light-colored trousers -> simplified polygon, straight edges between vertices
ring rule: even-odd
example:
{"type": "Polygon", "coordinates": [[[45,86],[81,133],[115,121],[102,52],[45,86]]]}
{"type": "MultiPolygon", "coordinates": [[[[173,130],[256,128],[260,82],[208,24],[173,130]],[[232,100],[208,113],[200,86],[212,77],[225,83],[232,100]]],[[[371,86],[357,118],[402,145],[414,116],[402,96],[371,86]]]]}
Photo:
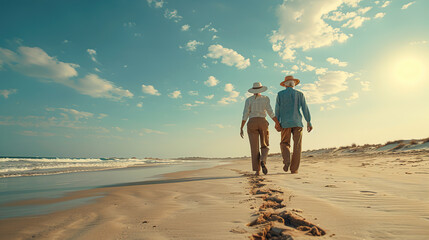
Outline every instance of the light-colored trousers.
{"type": "Polygon", "coordinates": [[[297,172],[300,164],[301,153],[302,139],[302,127],[293,127],[291,128],[282,128],[281,134],[281,138],[280,147],[283,159],[284,166],[285,165],[290,166],[291,173],[292,172],[297,172]],[[291,142],[291,134],[293,137],[293,147],[292,162],[291,159],[291,154],[290,150],[291,142]]]}
{"type": "Polygon", "coordinates": [[[261,117],[254,117],[250,118],[247,124],[247,130],[249,138],[250,145],[251,151],[252,167],[253,171],[260,171],[260,161],[264,161],[265,164],[268,155],[269,147],[268,149],[269,143],[269,133],[268,129],[269,123],[265,118],[261,117]],[[259,144],[261,148],[261,152],[259,152],[259,144]]]}

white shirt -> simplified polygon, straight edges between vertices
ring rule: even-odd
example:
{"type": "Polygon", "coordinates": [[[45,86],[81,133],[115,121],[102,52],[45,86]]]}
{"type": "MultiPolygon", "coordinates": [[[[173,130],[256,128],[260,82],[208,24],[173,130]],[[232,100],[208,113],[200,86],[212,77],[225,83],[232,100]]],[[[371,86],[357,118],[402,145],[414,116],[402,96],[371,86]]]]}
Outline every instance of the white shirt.
{"type": "Polygon", "coordinates": [[[246,121],[249,118],[257,117],[261,117],[265,118],[267,113],[271,118],[275,117],[275,115],[271,107],[270,103],[270,99],[266,96],[261,95],[256,97],[255,95],[252,96],[246,99],[242,120],[246,121]]]}

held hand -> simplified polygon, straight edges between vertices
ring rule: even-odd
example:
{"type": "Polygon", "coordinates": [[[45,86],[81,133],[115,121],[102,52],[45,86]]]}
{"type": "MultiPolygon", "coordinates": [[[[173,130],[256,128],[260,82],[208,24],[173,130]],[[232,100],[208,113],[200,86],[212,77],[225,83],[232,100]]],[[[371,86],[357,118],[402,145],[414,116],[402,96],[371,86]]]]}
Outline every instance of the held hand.
{"type": "Polygon", "coordinates": [[[244,138],[244,133],[242,127],[240,130],[240,134],[241,138],[244,138]]]}
{"type": "Polygon", "coordinates": [[[282,128],[280,125],[281,124],[277,124],[276,123],[275,128],[278,132],[281,132],[282,128]]]}
{"type": "Polygon", "coordinates": [[[312,126],[307,124],[307,131],[310,132],[312,131],[313,127],[312,126]]]}

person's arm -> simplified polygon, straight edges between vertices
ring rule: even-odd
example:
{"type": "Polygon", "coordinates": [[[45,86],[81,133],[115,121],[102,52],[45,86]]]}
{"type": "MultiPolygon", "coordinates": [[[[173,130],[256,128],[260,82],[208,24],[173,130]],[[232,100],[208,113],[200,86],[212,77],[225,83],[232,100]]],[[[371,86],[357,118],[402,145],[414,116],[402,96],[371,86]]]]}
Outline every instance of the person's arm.
{"type": "Polygon", "coordinates": [[[282,128],[280,124],[281,119],[280,116],[280,98],[278,93],[276,98],[275,113],[275,118],[277,121],[274,120],[274,118],[272,119],[276,122],[276,126],[275,127],[277,131],[281,131],[281,127],[282,128]]]}
{"type": "Polygon", "coordinates": [[[270,100],[267,96],[267,98],[265,110],[270,117],[275,123],[275,128],[277,129],[280,125],[278,120],[276,116],[271,107],[270,100]]]}
{"type": "Polygon", "coordinates": [[[240,130],[240,135],[243,139],[244,137],[244,135],[243,128],[250,114],[250,99],[248,98],[245,103],[244,110],[243,109],[243,114],[240,130]]]}
{"type": "Polygon", "coordinates": [[[240,135],[243,139],[244,137],[244,135],[243,128],[246,122],[246,120],[242,120],[240,131],[240,135]]]}
{"type": "Polygon", "coordinates": [[[311,123],[311,115],[308,107],[306,102],[304,94],[301,94],[301,106],[304,117],[307,123],[307,131],[310,132],[312,131],[313,127],[311,123]]]}

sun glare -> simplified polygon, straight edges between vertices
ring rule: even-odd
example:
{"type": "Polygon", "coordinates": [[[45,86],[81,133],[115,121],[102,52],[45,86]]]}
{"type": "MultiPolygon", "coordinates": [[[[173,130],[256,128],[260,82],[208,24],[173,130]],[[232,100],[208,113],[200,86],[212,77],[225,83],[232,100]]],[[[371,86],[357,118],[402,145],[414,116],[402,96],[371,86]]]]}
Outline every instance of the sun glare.
{"type": "Polygon", "coordinates": [[[393,79],[395,79],[397,84],[401,86],[407,85],[408,86],[413,86],[417,85],[422,82],[422,81],[425,76],[425,70],[426,72],[425,66],[422,60],[415,57],[402,57],[396,60],[391,66],[392,68],[390,72],[392,75],[393,79]]]}
{"type": "Polygon", "coordinates": [[[398,83],[417,84],[415,83],[420,82],[424,76],[425,71],[424,64],[419,59],[409,57],[411,58],[402,58],[396,61],[395,65],[393,67],[393,71],[394,77],[398,83]]]}

